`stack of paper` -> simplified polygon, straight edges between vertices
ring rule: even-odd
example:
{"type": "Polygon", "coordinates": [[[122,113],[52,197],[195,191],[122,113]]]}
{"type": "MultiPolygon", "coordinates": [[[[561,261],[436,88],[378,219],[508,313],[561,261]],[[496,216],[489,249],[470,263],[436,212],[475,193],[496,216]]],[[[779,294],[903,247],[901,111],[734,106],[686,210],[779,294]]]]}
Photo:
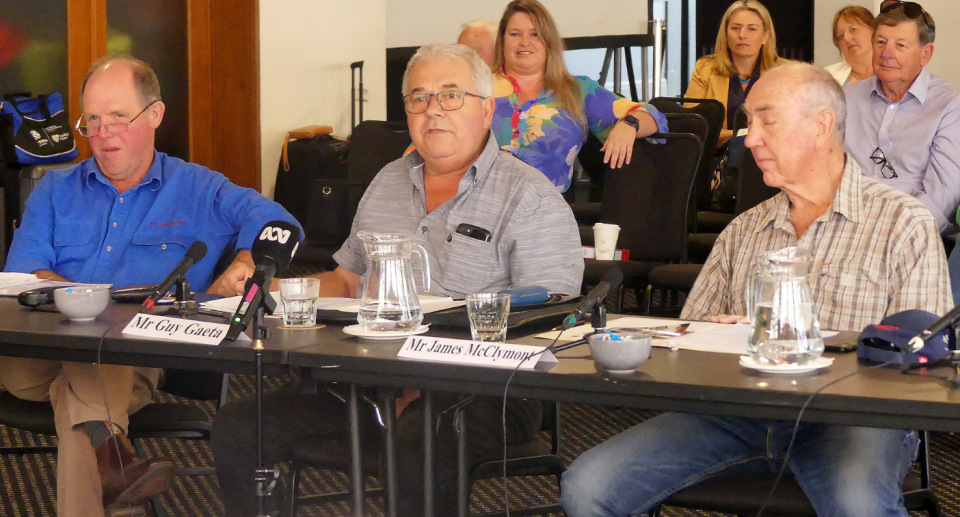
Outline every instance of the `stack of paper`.
{"type": "MultiPolygon", "coordinates": [[[[661,339],[653,339],[653,345],[672,348],[737,354],[741,355],[746,354],[746,346],[751,330],[750,324],[725,324],[706,322],[691,322],[676,320],[634,317],[624,317],[608,321],[608,329],[623,331],[634,329],[638,331],[649,329],[672,331],[682,323],[691,323],[683,336],[661,339]]],[[[559,341],[564,342],[579,340],[595,330],[589,325],[583,325],[563,332],[553,331],[537,335],[538,338],[554,340],[560,335],[559,341]]],[[[837,332],[821,331],[823,338],[834,336],[837,332]]]]}
{"type": "Polygon", "coordinates": [[[72,282],[58,282],[39,279],[35,275],[26,273],[6,273],[0,272],[0,296],[16,296],[22,292],[33,289],[50,286],[62,286],[77,285],[72,282]]]}

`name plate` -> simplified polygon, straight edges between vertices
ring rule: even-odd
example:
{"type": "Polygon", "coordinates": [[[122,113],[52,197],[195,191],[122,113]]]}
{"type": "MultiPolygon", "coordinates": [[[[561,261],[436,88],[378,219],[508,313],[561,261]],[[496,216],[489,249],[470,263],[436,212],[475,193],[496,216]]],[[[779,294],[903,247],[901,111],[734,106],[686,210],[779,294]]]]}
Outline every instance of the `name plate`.
{"type": "Polygon", "coordinates": [[[412,336],[407,338],[397,357],[425,361],[498,367],[503,368],[515,368],[520,364],[520,369],[531,370],[538,364],[557,363],[557,358],[548,350],[539,355],[533,356],[547,347],[488,342],[478,342],[444,338],[412,336]]]}
{"type": "Polygon", "coordinates": [[[148,314],[137,314],[122,331],[123,334],[159,339],[211,345],[218,345],[227,333],[230,325],[200,321],[188,320],[148,314]]]}

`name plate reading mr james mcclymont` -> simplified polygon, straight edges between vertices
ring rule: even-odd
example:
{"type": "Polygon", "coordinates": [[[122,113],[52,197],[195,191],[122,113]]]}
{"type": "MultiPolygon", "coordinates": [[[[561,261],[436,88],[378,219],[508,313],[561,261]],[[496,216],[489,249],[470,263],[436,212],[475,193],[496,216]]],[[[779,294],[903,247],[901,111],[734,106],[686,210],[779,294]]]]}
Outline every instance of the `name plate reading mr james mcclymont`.
{"type": "Polygon", "coordinates": [[[200,321],[188,320],[148,314],[137,314],[128,324],[121,333],[125,334],[160,339],[211,345],[218,345],[227,333],[230,325],[200,321]]]}
{"type": "Polygon", "coordinates": [[[546,351],[539,355],[533,355],[544,350],[546,347],[510,344],[495,342],[485,342],[429,337],[412,336],[407,338],[397,357],[425,361],[488,366],[507,368],[515,368],[520,364],[520,369],[531,370],[539,363],[557,363],[558,361],[550,351],[546,351]]]}

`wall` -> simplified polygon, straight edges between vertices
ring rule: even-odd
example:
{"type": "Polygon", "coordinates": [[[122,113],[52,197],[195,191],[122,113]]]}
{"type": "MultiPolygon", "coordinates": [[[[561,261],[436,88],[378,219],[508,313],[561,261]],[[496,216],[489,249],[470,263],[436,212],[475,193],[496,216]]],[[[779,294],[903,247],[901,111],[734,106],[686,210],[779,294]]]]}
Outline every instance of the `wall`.
{"type": "MultiPolygon", "coordinates": [[[[387,47],[407,47],[439,42],[455,42],[460,32],[460,25],[481,17],[498,23],[508,1],[445,0],[441,2],[434,0],[389,0],[386,13],[390,23],[387,27],[387,47]]],[[[647,0],[603,0],[600,9],[585,8],[582,0],[542,0],[543,4],[550,12],[562,36],[566,38],[586,36],[636,34],[647,34],[647,0]]]]}
{"type": "Polygon", "coordinates": [[[347,2],[333,2],[310,0],[260,0],[260,59],[262,192],[269,197],[273,195],[284,136],[288,130],[312,124],[331,125],[336,135],[347,136],[350,132],[351,62],[364,60],[364,119],[384,119],[386,115],[385,95],[386,0],[351,0],[347,2]]]}

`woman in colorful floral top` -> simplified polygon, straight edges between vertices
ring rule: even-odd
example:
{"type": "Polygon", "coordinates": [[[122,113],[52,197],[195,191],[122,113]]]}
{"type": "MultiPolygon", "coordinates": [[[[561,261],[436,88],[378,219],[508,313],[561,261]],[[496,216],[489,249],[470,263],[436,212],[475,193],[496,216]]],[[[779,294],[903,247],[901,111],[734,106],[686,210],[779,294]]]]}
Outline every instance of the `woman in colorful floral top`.
{"type": "Polygon", "coordinates": [[[650,105],[637,103],[619,97],[603,88],[594,80],[581,76],[574,77],[566,70],[562,57],[563,44],[550,14],[537,0],[516,0],[507,5],[500,22],[495,52],[494,95],[497,99],[492,127],[500,147],[541,171],[561,190],[566,190],[571,183],[574,160],[586,139],[588,129],[604,142],[604,162],[616,169],[630,161],[634,139],[667,130],[666,118],[650,105]]]}

